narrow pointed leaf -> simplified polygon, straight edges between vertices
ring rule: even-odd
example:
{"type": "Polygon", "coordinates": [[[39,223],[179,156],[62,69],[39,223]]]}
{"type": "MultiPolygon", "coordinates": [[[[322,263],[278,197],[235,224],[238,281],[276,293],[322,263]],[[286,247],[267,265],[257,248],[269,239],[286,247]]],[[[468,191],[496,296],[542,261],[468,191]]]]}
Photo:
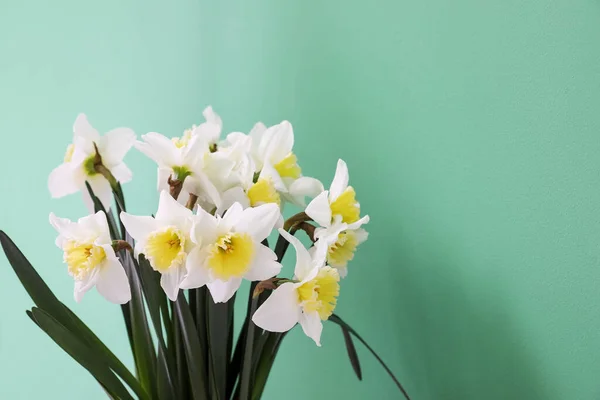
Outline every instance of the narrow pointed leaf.
{"type": "Polygon", "coordinates": [[[192,395],[195,400],[203,400],[208,399],[207,390],[207,373],[201,355],[204,351],[198,337],[198,333],[188,305],[181,290],[175,304],[175,308],[180,326],[181,335],[183,339],[184,348],[188,369],[190,379],[190,383],[192,395]]]}
{"type": "Polygon", "coordinates": [[[209,366],[209,374],[211,382],[214,388],[214,392],[211,398],[222,400],[226,400],[227,371],[230,355],[228,351],[229,330],[231,329],[230,320],[230,309],[232,309],[235,298],[235,296],[226,303],[215,303],[210,296],[207,301],[208,333],[208,345],[210,365],[209,366]]]}
{"type": "Polygon", "coordinates": [[[256,370],[252,395],[252,400],[257,400],[261,398],[278,351],[281,344],[287,332],[280,333],[278,332],[267,332],[265,343],[262,349],[262,352],[259,357],[259,361],[256,370]]]}
{"type": "Polygon", "coordinates": [[[345,322],[336,314],[332,314],[329,319],[331,321],[345,328],[361,342],[373,355],[383,367],[395,383],[406,399],[409,400],[411,399],[404,388],[389,368],[380,357],[356,331],[349,325],[345,322]]]}
{"type": "Polygon", "coordinates": [[[142,399],[146,399],[147,395],[133,375],[96,335],[69,309],[63,303],[59,301],[17,246],[4,232],[0,230],[0,242],[11,266],[27,292],[36,305],[48,313],[70,331],[83,340],[100,354],[110,366],[136,393],[142,399]]]}
{"type": "Polygon", "coordinates": [[[49,314],[41,309],[34,307],[32,310],[32,315],[38,326],[43,330],[67,353],[94,376],[113,397],[126,400],[135,400],[114,373],[110,369],[107,364],[105,364],[97,357],[92,353],[90,348],[83,343],[79,338],[74,335],[49,314]]]}
{"type": "Polygon", "coordinates": [[[349,359],[353,369],[359,380],[362,380],[362,374],[360,362],[353,341],[349,332],[344,326],[340,326],[342,331],[349,359]]]}

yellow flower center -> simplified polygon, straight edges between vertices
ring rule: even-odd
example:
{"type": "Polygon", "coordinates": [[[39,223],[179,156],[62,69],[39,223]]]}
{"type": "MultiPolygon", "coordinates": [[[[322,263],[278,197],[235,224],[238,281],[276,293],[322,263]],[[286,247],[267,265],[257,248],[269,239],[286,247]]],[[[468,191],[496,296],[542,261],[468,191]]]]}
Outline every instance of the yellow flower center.
{"type": "Polygon", "coordinates": [[[275,170],[278,172],[281,177],[287,177],[297,179],[301,176],[301,169],[297,163],[297,158],[294,153],[290,152],[286,157],[281,160],[281,161],[274,165],[275,170]]]}
{"type": "Polygon", "coordinates": [[[314,279],[303,284],[297,288],[298,299],[305,312],[317,312],[322,320],[327,320],[332,314],[335,308],[337,301],[337,297],[339,294],[339,283],[340,278],[336,269],[327,266],[320,269],[318,274],[314,279]]]}
{"type": "Polygon", "coordinates": [[[352,223],[358,221],[360,218],[360,207],[359,203],[355,200],[355,191],[350,185],[335,201],[330,204],[330,206],[332,213],[332,217],[339,214],[342,218],[342,222],[347,223],[352,223]]]}
{"type": "Polygon", "coordinates": [[[276,190],[271,179],[260,178],[257,182],[250,187],[247,192],[247,195],[250,201],[252,207],[263,204],[268,203],[274,203],[280,205],[281,201],[279,193],[276,190]]]}
{"type": "Polygon", "coordinates": [[[212,270],[213,276],[223,281],[236,277],[241,277],[249,270],[254,254],[254,245],[252,239],[248,234],[236,233],[230,233],[219,237],[217,241],[211,246],[207,260],[208,267],[212,270]]]}
{"type": "Polygon", "coordinates": [[[144,249],[144,253],[153,268],[161,273],[167,271],[169,268],[181,265],[185,260],[186,256],[185,247],[186,240],[182,232],[177,227],[169,226],[164,229],[151,233],[148,238],[144,249]]]}
{"type": "Polygon", "coordinates": [[[67,148],[64,158],[64,162],[66,163],[71,162],[73,155],[75,147],[74,144],[69,144],[69,145],[67,148]]]}
{"type": "Polygon", "coordinates": [[[328,264],[334,267],[341,268],[346,267],[348,262],[352,260],[354,256],[354,253],[358,245],[358,240],[354,231],[344,231],[339,234],[336,242],[329,247],[327,255],[327,260],[328,264]]]}
{"type": "Polygon", "coordinates": [[[180,139],[179,137],[175,137],[171,139],[177,148],[182,148],[187,146],[192,136],[192,132],[194,127],[185,130],[183,135],[182,135],[180,139]]]}
{"type": "Polygon", "coordinates": [[[97,267],[106,259],[106,255],[104,249],[91,243],[79,243],[72,241],[67,242],[64,251],[64,261],[67,262],[69,274],[76,279],[82,279],[90,273],[93,269],[97,267]]]}

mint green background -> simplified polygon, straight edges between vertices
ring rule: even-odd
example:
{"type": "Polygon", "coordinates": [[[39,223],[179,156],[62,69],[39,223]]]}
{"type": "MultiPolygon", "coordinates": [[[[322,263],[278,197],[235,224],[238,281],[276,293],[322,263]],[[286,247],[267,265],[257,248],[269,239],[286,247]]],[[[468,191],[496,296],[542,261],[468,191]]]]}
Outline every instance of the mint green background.
{"type": "MultiPolygon", "coordinates": [[[[53,244],[54,233],[47,221],[49,211],[76,219],[85,212],[79,196],[51,201],[45,184],[49,171],[61,161],[76,113],[83,111],[100,130],[126,125],[140,134],[153,130],[175,135],[199,120],[202,108],[211,103],[225,120],[227,130],[248,130],[258,118],[270,124],[288,118],[295,127],[298,154],[306,173],[330,182],[338,156],[346,160],[364,211],[371,215],[371,238],[361,249],[343,286],[338,310],[385,358],[415,399],[598,399],[600,395],[600,145],[600,2],[595,0],[469,1],[229,1],[58,1],[4,0],[0,6],[0,226],[14,238],[58,295],[91,325],[112,349],[131,363],[118,307],[107,304],[94,291],[76,306],[71,298],[72,283],[53,244]]],[[[32,304],[4,259],[0,258],[0,399],[104,398],[95,382],[26,318],[24,310],[32,304]]],[[[296,329],[285,342],[266,392],[266,399],[397,399],[393,384],[360,345],[365,381],[357,382],[346,359],[339,328],[326,324],[322,348],[317,348],[296,329]]],[[[133,151],[127,159],[136,177],[126,188],[131,210],[141,214],[155,211],[155,172],[152,163],[133,151]]]]}

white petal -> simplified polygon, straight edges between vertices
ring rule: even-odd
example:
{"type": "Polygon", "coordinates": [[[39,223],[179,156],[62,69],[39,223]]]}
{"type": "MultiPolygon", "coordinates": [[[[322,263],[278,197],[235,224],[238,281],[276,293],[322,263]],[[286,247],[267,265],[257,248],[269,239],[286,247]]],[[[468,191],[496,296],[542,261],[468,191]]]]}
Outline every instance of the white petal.
{"type": "Polygon", "coordinates": [[[302,313],[299,319],[299,322],[304,332],[308,337],[312,338],[319,347],[321,346],[320,339],[322,331],[323,326],[320,318],[318,312],[313,312],[309,313],[302,313]]]}
{"type": "Polygon", "coordinates": [[[180,204],[166,191],[162,191],[160,194],[158,210],[155,216],[158,221],[175,221],[188,218],[192,216],[192,211],[188,209],[184,206],[180,204]]]}
{"type": "Polygon", "coordinates": [[[179,291],[180,285],[184,278],[186,273],[185,267],[186,266],[182,265],[178,267],[172,267],[166,272],[162,274],[160,284],[168,298],[172,301],[176,301],[179,291]]]}
{"type": "Polygon", "coordinates": [[[292,151],[294,140],[293,128],[289,121],[282,121],[281,123],[270,128],[265,132],[262,140],[267,142],[265,154],[266,155],[265,159],[275,164],[283,159],[292,151]]]}
{"type": "Polygon", "coordinates": [[[81,183],[76,179],[77,175],[70,163],[63,163],[51,172],[48,179],[48,187],[52,197],[54,198],[58,198],[75,193],[81,189],[81,183]]]}
{"type": "Polygon", "coordinates": [[[195,247],[188,255],[186,262],[186,267],[187,275],[180,285],[180,288],[185,289],[192,289],[201,287],[207,284],[210,279],[210,273],[205,267],[204,263],[206,254],[202,250],[200,247],[195,247]]]}
{"type": "Polygon", "coordinates": [[[331,222],[331,210],[328,197],[328,192],[324,191],[316,197],[310,202],[306,208],[305,213],[320,225],[325,227],[330,226],[331,222]]]}
{"type": "Polygon", "coordinates": [[[173,171],[169,168],[158,168],[157,175],[157,188],[159,192],[160,192],[164,190],[169,190],[168,178],[172,175],[173,171]]]}
{"type": "Polygon", "coordinates": [[[235,225],[236,232],[245,232],[251,235],[256,241],[260,242],[269,236],[273,229],[275,224],[279,218],[280,214],[280,210],[278,205],[273,203],[268,203],[257,207],[244,209],[239,219],[235,225]]]}
{"type": "Polygon", "coordinates": [[[222,194],[220,207],[217,210],[216,214],[222,215],[224,211],[231,207],[236,202],[241,204],[244,209],[250,207],[249,201],[247,196],[245,192],[241,187],[237,186],[226,191],[222,194]]]}
{"type": "Polygon", "coordinates": [[[249,270],[244,276],[247,280],[254,281],[260,281],[268,279],[277,275],[281,271],[282,265],[276,261],[277,257],[275,253],[269,248],[259,243],[255,245],[255,253],[253,262],[249,270]]]}
{"type": "Polygon", "coordinates": [[[131,298],[131,293],[128,279],[124,269],[120,262],[116,258],[107,260],[100,270],[98,279],[96,283],[96,288],[101,295],[110,302],[117,304],[126,304],[131,298]]]}
{"type": "Polygon", "coordinates": [[[74,298],[76,302],[80,302],[86,292],[93,288],[99,276],[99,271],[96,267],[85,279],[81,280],[76,280],[74,287],[74,298]]]}
{"type": "Polygon", "coordinates": [[[241,285],[241,278],[233,278],[228,281],[224,282],[218,279],[212,282],[207,284],[212,296],[214,303],[223,303],[228,301],[233,295],[241,285]]]}
{"type": "Polygon", "coordinates": [[[102,144],[101,155],[106,166],[110,166],[120,164],[127,153],[134,144],[136,137],[135,133],[130,128],[116,128],[106,133],[100,140],[102,144]]]}
{"type": "Polygon", "coordinates": [[[348,224],[347,229],[349,230],[353,230],[357,229],[361,226],[368,223],[370,219],[368,215],[366,215],[357,221],[351,224],[348,224]]]}
{"type": "Polygon", "coordinates": [[[355,231],[356,239],[357,237],[358,244],[360,244],[364,242],[368,239],[368,235],[369,235],[367,231],[363,229],[359,229],[355,231]]]}
{"type": "Polygon", "coordinates": [[[121,162],[115,166],[110,169],[111,172],[116,179],[121,183],[126,183],[132,180],[132,175],[133,175],[131,171],[127,166],[125,163],[121,162]]]}
{"type": "Polygon", "coordinates": [[[120,218],[125,228],[130,235],[137,241],[145,240],[146,237],[152,232],[158,229],[159,223],[155,219],[150,216],[136,216],[125,212],[121,212],[120,218]]]}
{"type": "Polygon", "coordinates": [[[260,174],[260,178],[270,179],[273,183],[273,187],[279,192],[287,193],[288,190],[286,185],[282,179],[279,174],[269,162],[265,162],[262,169],[260,174]]]}
{"type": "Polygon", "coordinates": [[[343,278],[347,277],[348,272],[347,267],[338,267],[336,268],[340,277],[340,278],[344,279],[343,278]]]}
{"type": "Polygon", "coordinates": [[[305,197],[314,198],[320,193],[324,191],[323,184],[317,179],[310,177],[300,177],[293,182],[288,188],[289,194],[295,204],[300,207],[305,207],[305,197]]]}
{"type": "Polygon", "coordinates": [[[137,141],[133,144],[137,149],[156,162],[161,167],[166,168],[170,168],[178,164],[178,149],[172,141],[163,135],[155,132],[151,132],[141,136],[143,141],[137,141]]]}
{"type": "Polygon", "coordinates": [[[347,166],[343,160],[339,159],[338,161],[336,170],[334,178],[330,187],[330,199],[332,202],[344,192],[348,186],[349,176],[347,166]]]}
{"type": "Polygon", "coordinates": [[[301,313],[295,286],[290,281],[278,287],[257,310],[252,317],[252,321],[258,326],[263,329],[272,332],[284,332],[290,330],[298,322],[301,313]]]}
{"type": "Polygon", "coordinates": [[[193,217],[193,224],[190,233],[191,238],[194,243],[198,245],[201,245],[205,243],[211,243],[216,240],[218,223],[216,217],[208,213],[203,208],[197,208],[197,215],[193,217]]]}
{"type": "Polygon", "coordinates": [[[231,230],[231,228],[237,224],[239,220],[242,216],[243,208],[240,203],[234,203],[225,213],[221,222],[221,224],[226,231],[231,230]]]}
{"type": "Polygon", "coordinates": [[[88,121],[85,114],[82,113],[77,116],[73,126],[73,130],[75,137],[81,137],[89,141],[96,142],[99,140],[100,136],[97,130],[92,127],[88,121]]]}
{"type": "Polygon", "coordinates": [[[282,229],[279,229],[279,233],[289,242],[293,245],[296,251],[296,256],[295,275],[299,280],[303,280],[312,268],[312,260],[307,249],[305,247],[298,239],[282,229]]]}
{"type": "Polygon", "coordinates": [[[197,190],[189,191],[192,193],[204,198],[209,201],[217,207],[220,205],[221,201],[220,193],[219,192],[211,180],[203,173],[195,173],[185,181],[197,182],[197,190]]]}
{"type": "MultiPolygon", "coordinates": [[[[98,174],[92,177],[88,177],[87,179],[90,185],[95,196],[99,199],[103,206],[105,210],[109,210],[111,206],[112,194],[112,190],[110,185],[108,181],[101,175],[98,174]]],[[[85,191],[87,192],[87,188],[85,191]]]]}
{"type": "Polygon", "coordinates": [[[93,214],[83,217],[78,220],[78,224],[80,228],[88,232],[88,237],[96,236],[96,244],[101,245],[107,244],[111,245],[112,241],[110,237],[110,233],[106,215],[106,214],[101,210],[93,214]]]}

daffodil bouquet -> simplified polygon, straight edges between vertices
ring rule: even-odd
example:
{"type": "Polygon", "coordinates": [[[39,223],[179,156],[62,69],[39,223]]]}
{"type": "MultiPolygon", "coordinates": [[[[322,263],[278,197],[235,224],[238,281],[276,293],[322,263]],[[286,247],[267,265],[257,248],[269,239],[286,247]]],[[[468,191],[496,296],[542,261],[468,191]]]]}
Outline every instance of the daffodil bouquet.
{"type": "Polygon", "coordinates": [[[340,289],[340,280],[347,276],[347,267],[359,245],[368,238],[364,227],[370,217],[362,216],[349,179],[346,163],[339,159],[329,191],[316,179],[303,176],[292,148],[294,139],[291,123],[284,121],[268,128],[260,122],[247,134],[234,132],[221,139],[222,119],[209,107],[203,112],[206,121],[171,139],[157,133],[146,133],[138,142],[132,130],[120,127],[100,136],[82,113],[75,121],[73,143],[69,145],[63,163],[49,175],[49,188],[53,198],[81,192],[91,213],[75,222],[50,214],[50,222],[57,232],[56,245],[64,252],[63,260],[74,281],[74,298],[78,303],[93,287],[109,302],[120,304],[135,365],[133,374],[71,310],[54,295],[6,233],[0,232],[1,244],[16,274],[36,305],[26,314],[68,354],[91,373],[111,399],[260,399],[285,333],[297,325],[319,346],[324,320],[340,325],[353,369],[361,380],[361,370],[353,340],[358,339],[377,357],[405,397],[409,397],[389,369],[356,331],[334,313],[340,289]],[[132,174],[122,159],[133,146],[158,164],[158,209],[152,217],[128,213],[121,185],[131,180],[132,174]],[[235,298],[247,302],[247,312],[240,333],[233,333],[233,313],[235,298]],[[279,276],[289,243],[295,248],[296,258],[294,277],[279,276]],[[299,212],[284,221],[282,210],[287,203],[298,208],[299,212]],[[294,234],[304,232],[312,242],[308,249],[294,234]],[[243,280],[251,281],[249,294],[237,294],[243,280]],[[267,238],[277,236],[272,250],[267,238]]]}

